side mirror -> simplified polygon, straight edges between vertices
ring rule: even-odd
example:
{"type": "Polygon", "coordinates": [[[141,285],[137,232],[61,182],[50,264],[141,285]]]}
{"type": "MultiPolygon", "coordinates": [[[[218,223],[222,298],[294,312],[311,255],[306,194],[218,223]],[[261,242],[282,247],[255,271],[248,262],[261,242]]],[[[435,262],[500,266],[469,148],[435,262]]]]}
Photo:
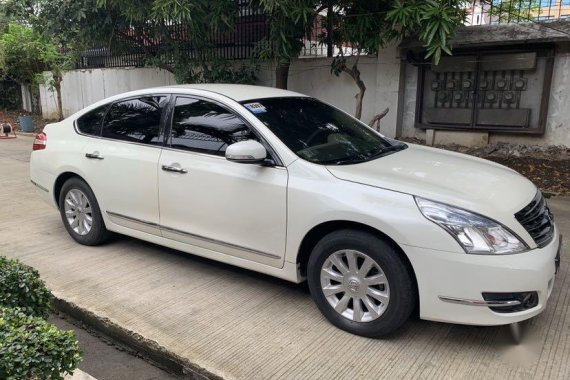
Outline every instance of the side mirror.
{"type": "Polygon", "coordinates": [[[245,140],[229,145],[226,150],[225,155],[226,159],[230,161],[241,163],[260,163],[264,161],[267,156],[267,152],[264,146],[260,143],[254,140],[245,140]]]}

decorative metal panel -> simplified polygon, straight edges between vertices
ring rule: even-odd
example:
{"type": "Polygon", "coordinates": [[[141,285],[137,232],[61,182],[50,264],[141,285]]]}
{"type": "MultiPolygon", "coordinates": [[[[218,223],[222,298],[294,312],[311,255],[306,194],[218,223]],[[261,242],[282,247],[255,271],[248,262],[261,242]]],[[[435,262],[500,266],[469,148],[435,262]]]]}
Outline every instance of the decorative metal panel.
{"type": "Polygon", "coordinates": [[[486,130],[509,131],[525,133],[542,133],[544,129],[552,69],[552,58],[551,50],[498,53],[483,53],[444,57],[437,66],[432,65],[421,68],[418,90],[418,100],[419,106],[416,113],[416,126],[420,128],[486,130]]]}

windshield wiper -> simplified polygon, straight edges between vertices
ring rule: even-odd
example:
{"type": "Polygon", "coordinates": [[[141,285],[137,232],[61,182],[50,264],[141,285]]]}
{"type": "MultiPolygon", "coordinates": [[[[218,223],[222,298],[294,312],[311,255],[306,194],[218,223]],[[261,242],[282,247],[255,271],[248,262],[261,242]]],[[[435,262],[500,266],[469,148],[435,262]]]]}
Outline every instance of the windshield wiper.
{"type": "Polygon", "coordinates": [[[368,157],[368,159],[372,159],[384,156],[388,154],[406,149],[408,146],[405,144],[395,144],[397,145],[392,145],[381,148],[380,150],[368,157]]]}
{"type": "Polygon", "coordinates": [[[356,164],[366,162],[377,158],[385,156],[390,154],[407,148],[408,146],[405,144],[398,144],[396,145],[392,145],[384,147],[374,153],[370,155],[365,158],[359,158],[357,159],[353,158],[337,159],[324,161],[320,161],[319,164],[328,165],[333,165],[356,164]]]}

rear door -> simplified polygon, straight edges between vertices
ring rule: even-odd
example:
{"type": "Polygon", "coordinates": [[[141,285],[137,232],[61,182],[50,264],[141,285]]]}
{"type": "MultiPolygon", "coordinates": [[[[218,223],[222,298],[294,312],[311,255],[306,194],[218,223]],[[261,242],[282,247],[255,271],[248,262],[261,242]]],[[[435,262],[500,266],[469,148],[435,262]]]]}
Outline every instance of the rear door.
{"type": "Polygon", "coordinates": [[[101,210],[112,222],[122,226],[154,234],[159,236],[158,182],[157,171],[163,140],[162,124],[170,95],[153,95],[151,96],[142,96],[114,102],[107,112],[102,127],[101,138],[91,139],[84,151],[85,169],[89,182],[101,206],[101,210]]]}
{"type": "Polygon", "coordinates": [[[288,176],[286,168],[277,166],[271,167],[258,164],[246,164],[231,162],[225,159],[224,155],[226,147],[235,142],[250,139],[261,140],[247,124],[236,114],[222,105],[209,100],[180,96],[175,99],[170,134],[160,159],[159,180],[160,223],[164,237],[229,255],[281,268],[283,263],[286,235],[286,196],[288,176]]]}

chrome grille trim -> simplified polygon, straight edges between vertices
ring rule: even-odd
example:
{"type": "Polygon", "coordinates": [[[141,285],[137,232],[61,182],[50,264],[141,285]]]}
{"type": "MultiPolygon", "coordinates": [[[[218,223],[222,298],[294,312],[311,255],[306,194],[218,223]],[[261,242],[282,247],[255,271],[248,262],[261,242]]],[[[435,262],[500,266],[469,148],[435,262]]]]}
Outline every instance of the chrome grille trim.
{"type": "Polygon", "coordinates": [[[554,225],[552,215],[541,192],[539,191],[531,202],[521,210],[515,214],[515,217],[530,235],[539,248],[542,248],[549,244],[554,238],[554,225]]]}

